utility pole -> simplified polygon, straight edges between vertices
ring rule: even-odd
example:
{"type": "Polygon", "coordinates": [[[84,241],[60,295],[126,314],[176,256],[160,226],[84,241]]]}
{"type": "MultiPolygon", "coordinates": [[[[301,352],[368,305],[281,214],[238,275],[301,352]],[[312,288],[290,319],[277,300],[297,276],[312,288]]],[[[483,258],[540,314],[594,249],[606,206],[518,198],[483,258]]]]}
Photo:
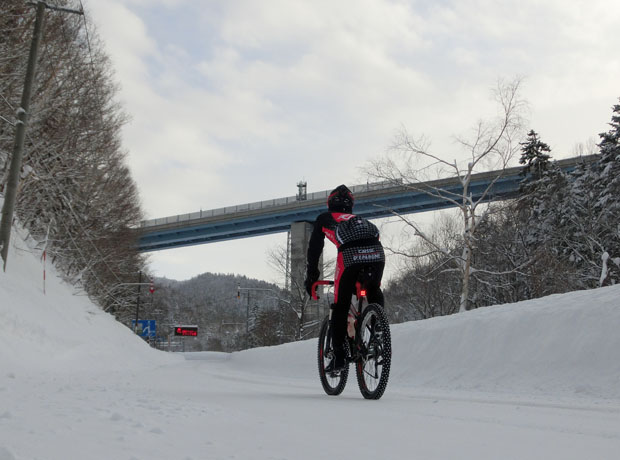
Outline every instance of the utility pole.
{"type": "Polygon", "coordinates": [[[290,271],[290,261],[291,239],[291,233],[290,228],[287,234],[286,256],[285,275],[285,291],[289,291],[290,271]]]}
{"type": "Polygon", "coordinates": [[[3,260],[3,270],[6,271],[9,243],[21,167],[22,161],[26,127],[33,84],[36,71],[36,64],[39,46],[43,30],[44,12],[46,8],[83,15],[83,11],[72,10],[50,5],[40,0],[31,4],[36,5],[36,17],[29,55],[21,104],[17,111],[16,133],[13,154],[10,165],[0,223],[0,254],[3,260]]]}
{"type": "Polygon", "coordinates": [[[135,326],[134,331],[137,336],[138,331],[139,327],[138,325],[139,317],[140,296],[140,292],[142,283],[142,271],[139,271],[139,278],[137,286],[137,296],[136,311],[135,326]]]}
{"type": "Polygon", "coordinates": [[[247,294],[247,298],[246,317],[246,334],[250,335],[249,334],[249,323],[250,315],[249,317],[250,311],[250,292],[248,289],[247,294]]]}

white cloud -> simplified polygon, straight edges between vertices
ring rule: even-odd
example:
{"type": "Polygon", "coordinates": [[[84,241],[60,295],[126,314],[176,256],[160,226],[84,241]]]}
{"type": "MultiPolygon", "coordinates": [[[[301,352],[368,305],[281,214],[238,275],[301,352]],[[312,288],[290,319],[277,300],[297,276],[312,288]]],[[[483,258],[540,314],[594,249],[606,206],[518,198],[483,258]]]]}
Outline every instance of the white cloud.
{"type": "Polygon", "coordinates": [[[94,22],[103,38],[107,52],[112,57],[117,75],[127,93],[132,93],[135,89],[135,83],[148,77],[148,69],[144,60],[156,53],[157,45],[148,35],[144,21],[119,1],[109,1],[104,4],[89,1],[85,3],[88,20],[94,22]]]}

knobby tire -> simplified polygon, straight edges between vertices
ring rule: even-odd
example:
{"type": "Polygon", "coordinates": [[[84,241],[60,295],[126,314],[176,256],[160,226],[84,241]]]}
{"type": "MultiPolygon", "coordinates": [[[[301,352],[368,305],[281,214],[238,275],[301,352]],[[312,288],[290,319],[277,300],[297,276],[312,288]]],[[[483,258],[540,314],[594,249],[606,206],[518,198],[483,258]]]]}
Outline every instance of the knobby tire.
{"type": "Polygon", "coordinates": [[[343,368],[338,375],[331,375],[324,370],[331,362],[334,358],[333,351],[331,344],[331,337],[329,317],[326,317],[322,324],[319,336],[318,347],[318,367],[321,383],[326,394],[334,396],[341,394],[346,385],[349,371],[348,365],[343,368]]]}
{"type": "Polygon", "coordinates": [[[356,363],[356,370],[358,385],[363,397],[367,399],[377,399],[381,398],[386,388],[388,381],[392,355],[390,330],[388,321],[383,309],[379,304],[369,304],[361,315],[358,331],[362,341],[362,354],[356,363]]]}

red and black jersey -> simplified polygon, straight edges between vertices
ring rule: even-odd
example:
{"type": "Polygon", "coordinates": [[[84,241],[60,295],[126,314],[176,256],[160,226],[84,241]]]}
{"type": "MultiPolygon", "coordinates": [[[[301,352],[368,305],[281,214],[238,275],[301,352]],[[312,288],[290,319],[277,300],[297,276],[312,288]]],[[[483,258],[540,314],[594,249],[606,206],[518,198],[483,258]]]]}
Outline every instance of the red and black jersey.
{"type": "Polygon", "coordinates": [[[379,232],[376,226],[365,219],[353,214],[337,212],[326,212],[319,215],[315,222],[312,234],[310,238],[307,256],[308,267],[309,271],[318,271],[318,264],[324,245],[325,235],[338,249],[340,262],[344,268],[354,265],[385,261],[384,251],[379,239],[379,232]]]}

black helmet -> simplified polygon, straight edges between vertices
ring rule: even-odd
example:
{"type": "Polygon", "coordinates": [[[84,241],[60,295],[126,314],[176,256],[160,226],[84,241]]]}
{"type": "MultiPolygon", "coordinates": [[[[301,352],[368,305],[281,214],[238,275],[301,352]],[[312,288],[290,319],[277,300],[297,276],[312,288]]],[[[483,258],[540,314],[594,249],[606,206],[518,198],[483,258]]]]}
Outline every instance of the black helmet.
{"type": "Polygon", "coordinates": [[[328,210],[332,212],[342,212],[351,213],[353,208],[354,202],[354,197],[351,191],[344,185],[340,185],[331,192],[328,198],[327,202],[328,206],[328,210]]]}

